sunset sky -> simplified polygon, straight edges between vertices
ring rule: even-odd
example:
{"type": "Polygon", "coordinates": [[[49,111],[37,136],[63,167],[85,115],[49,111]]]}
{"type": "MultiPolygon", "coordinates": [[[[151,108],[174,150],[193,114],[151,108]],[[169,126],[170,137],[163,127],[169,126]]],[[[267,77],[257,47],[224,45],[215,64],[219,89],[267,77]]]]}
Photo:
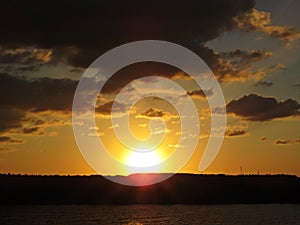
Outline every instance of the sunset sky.
{"type": "MultiPolygon", "coordinates": [[[[91,1],[17,1],[1,1],[0,7],[0,173],[43,174],[96,174],[83,158],[76,144],[72,128],[72,104],[75,90],[82,75],[92,62],[103,53],[122,44],[140,40],[163,40],[179,44],[191,50],[201,57],[210,68],[219,82],[225,98],[227,111],[227,126],[223,144],[217,157],[204,173],[218,173],[235,174],[244,173],[276,174],[280,173],[300,175],[300,38],[300,1],[286,0],[271,1],[263,0],[181,1],[91,1]]],[[[173,80],[186,90],[178,96],[189,96],[196,105],[201,128],[197,147],[192,158],[180,172],[189,173],[199,173],[198,167],[210,134],[210,113],[206,98],[213,96],[214,92],[207,89],[205,93],[185,73],[172,66],[154,62],[145,62],[127,66],[120,70],[107,82],[99,95],[95,110],[96,127],[91,127],[91,133],[97,133],[112,155],[126,163],[144,163],[136,159],[131,158],[115,136],[114,130],[123,128],[117,124],[111,124],[111,106],[120,90],[130,93],[134,91],[147,92],[152,85],[159,89],[160,79],[136,80],[145,76],[156,76],[173,80]]],[[[130,123],[133,133],[139,138],[146,138],[150,135],[149,122],[154,118],[160,118],[165,121],[166,127],[152,132],[164,133],[165,139],[157,150],[157,156],[149,160],[164,160],[176,149],[183,152],[187,146],[178,146],[179,139],[182,135],[178,113],[174,107],[166,101],[155,97],[149,97],[139,101],[132,107],[117,101],[115,102],[117,117],[122,117],[130,109],[130,123]]],[[[114,169],[103,161],[104,174],[115,174],[114,169]]],[[[162,168],[159,172],[173,172],[162,168]]],[[[117,173],[127,174],[131,171],[121,171],[117,173]]],[[[174,93],[165,91],[174,97],[174,93]]]]}

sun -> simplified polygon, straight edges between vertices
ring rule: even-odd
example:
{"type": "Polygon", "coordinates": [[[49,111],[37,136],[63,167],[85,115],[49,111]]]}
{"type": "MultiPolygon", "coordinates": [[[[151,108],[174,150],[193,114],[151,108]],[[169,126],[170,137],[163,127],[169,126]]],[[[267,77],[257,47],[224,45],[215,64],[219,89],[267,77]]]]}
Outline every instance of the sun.
{"type": "Polygon", "coordinates": [[[131,151],[127,157],[126,159],[126,163],[128,166],[137,167],[147,167],[154,166],[162,162],[163,159],[162,158],[157,149],[156,150],[150,151],[131,151]]]}

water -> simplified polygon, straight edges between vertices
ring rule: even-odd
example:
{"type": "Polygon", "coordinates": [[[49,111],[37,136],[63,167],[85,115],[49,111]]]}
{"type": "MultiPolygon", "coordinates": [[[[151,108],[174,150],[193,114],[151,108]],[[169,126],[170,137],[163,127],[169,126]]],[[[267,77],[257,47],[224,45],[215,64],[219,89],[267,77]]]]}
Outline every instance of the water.
{"type": "Polygon", "coordinates": [[[156,225],[165,224],[177,225],[182,224],[206,224],[219,225],[224,224],[235,225],[239,224],[244,225],[276,225],[280,224],[285,225],[300,225],[300,205],[276,205],[272,205],[140,205],[118,206],[91,206],[87,205],[53,206],[0,206],[0,225],[33,225],[37,224],[42,225],[81,225],[85,224],[94,225],[105,224],[143,225],[154,224],[156,225]]]}

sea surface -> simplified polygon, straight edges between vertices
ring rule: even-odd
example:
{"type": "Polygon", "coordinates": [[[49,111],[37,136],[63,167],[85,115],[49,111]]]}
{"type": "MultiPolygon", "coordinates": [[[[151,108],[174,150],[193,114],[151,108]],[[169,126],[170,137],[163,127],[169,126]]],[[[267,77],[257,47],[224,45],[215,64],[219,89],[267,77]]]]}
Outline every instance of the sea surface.
{"type": "Polygon", "coordinates": [[[48,206],[0,206],[0,224],[3,225],[51,225],[82,225],[87,224],[92,225],[101,224],[108,225],[113,224],[136,225],[146,225],[151,224],[155,225],[168,224],[172,225],[191,224],[208,224],[219,225],[223,224],[234,225],[240,224],[247,225],[296,225],[300,224],[300,205],[278,204],[269,204],[265,205],[261,204],[245,205],[239,205],[137,205],[115,206],[74,205],[48,206]]]}

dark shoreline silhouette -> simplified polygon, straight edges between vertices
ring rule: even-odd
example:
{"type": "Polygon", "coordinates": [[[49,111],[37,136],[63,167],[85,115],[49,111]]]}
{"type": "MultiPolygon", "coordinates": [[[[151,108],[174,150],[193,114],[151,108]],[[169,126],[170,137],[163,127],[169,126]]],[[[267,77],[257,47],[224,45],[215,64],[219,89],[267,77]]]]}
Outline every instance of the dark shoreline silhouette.
{"type": "MultiPolygon", "coordinates": [[[[300,204],[300,177],[289,175],[240,175],[236,176],[226,175],[207,175],[185,174],[176,174],[169,179],[154,185],[134,187],[135,186],[126,186],[114,183],[99,175],[83,176],[55,176],[13,175],[0,175],[0,204],[4,205],[27,204],[135,204],[233,204],[276,203],[289,203],[300,204]]],[[[119,176],[123,179],[140,178],[137,176],[146,176],[137,174],[126,177],[119,176]]]]}

